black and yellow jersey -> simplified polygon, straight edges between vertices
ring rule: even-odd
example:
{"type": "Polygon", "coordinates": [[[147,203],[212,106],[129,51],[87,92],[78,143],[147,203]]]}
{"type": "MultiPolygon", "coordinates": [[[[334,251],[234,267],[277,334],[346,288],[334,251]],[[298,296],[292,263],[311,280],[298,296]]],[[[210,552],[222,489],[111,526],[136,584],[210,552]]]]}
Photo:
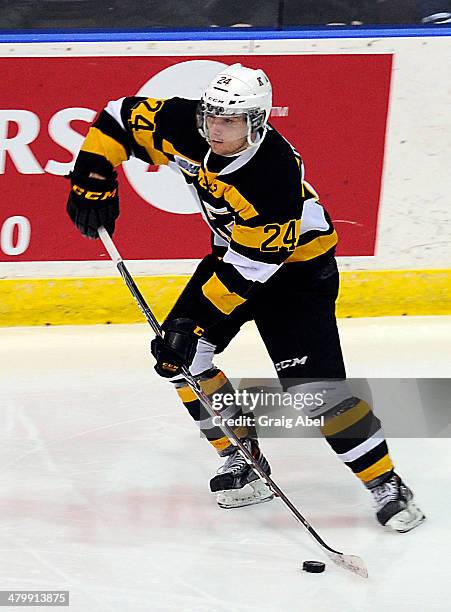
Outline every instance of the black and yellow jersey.
{"type": "Polygon", "coordinates": [[[206,319],[198,322],[207,326],[222,315],[228,315],[245,302],[250,292],[270,278],[282,264],[310,261],[332,250],[337,242],[337,236],[330,219],[313,188],[304,179],[304,168],[300,156],[280,134],[270,126],[254,145],[235,156],[225,157],[214,154],[196,128],[196,110],[198,101],[180,98],[160,99],[130,97],[110,102],[94,121],[82,146],[75,167],[77,174],[94,172],[105,175],[132,156],[154,165],[169,165],[177,168],[184,176],[189,188],[196,193],[201,213],[213,232],[214,244],[223,248],[223,257],[218,259],[217,269],[203,287],[206,319]]]}

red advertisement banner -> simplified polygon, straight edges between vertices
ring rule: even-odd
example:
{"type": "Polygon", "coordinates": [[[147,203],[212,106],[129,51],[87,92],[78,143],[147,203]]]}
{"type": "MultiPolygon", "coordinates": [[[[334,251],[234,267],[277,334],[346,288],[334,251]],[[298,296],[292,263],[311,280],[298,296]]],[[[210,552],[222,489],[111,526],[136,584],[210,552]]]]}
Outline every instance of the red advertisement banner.
{"type": "MultiPolygon", "coordinates": [[[[87,241],[74,229],[65,212],[69,183],[63,176],[68,173],[90,123],[108,101],[131,95],[199,97],[206,84],[225,64],[240,62],[247,66],[263,68],[272,80],[274,95],[271,123],[301,152],[306,168],[306,179],[315,187],[334,220],[340,239],[338,255],[373,255],[376,239],[392,61],[392,55],[292,55],[288,56],[164,57],[0,58],[0,178],[1,184],[0,229],[0,261],[60,261],[94,260],[105,258],[99,241],[87,241]]],[[[170,169],[151,167],[132,159],[120,169],[121,216],[118,220],[116,234],[121,250],[128,259],[173,259],[202,257],[209,249],[209,232],[195,208],[195,203],[180,177],[170,169]]]]}

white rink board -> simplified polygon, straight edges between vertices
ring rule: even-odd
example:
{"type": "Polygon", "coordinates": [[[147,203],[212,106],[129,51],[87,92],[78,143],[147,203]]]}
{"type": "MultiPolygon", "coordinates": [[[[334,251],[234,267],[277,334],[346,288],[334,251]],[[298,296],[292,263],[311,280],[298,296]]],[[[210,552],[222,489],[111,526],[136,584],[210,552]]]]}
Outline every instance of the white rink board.
{"type": "MultiPolygon", "coordinates": [[[[0,44],[0,57],[109,56],[121,55],[158,56],[261,54],[343,54],[394,53],[394,60],[376,253],[374,257],[339,257],[340,268],[345,270],[428,269],[451,267],[451,220],[449,198],[451,191],[451,174],[448,169],[451,156],[451,115],[449,111],[451,95],[451,36],[422,37],[364,38],[332,39],[193,41],[82,43],[48,43],[0,44]]],[[[92,262],[47,264],[21,263],[0,263],[0,277],[30,277],[111,274],[111,268],[103,262],[92,262]]],[[[165,274],[168,266],[167,262],[139,262],[139,274],[165,274]]],[[[180,261],[170,268],[181,274],[193,269],[191,262],[180,261]]]]}

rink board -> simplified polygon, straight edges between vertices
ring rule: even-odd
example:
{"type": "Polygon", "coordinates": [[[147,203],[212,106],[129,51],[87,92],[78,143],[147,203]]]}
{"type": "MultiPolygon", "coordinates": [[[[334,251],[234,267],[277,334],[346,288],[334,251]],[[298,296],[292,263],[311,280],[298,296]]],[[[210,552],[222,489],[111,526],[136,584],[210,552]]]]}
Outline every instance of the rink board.
{"type": "MultiPolygon", "coordinates": [[[[124,95],[199,96],[206,76],[222,64],[237,61],[266,68],[276,87],[271,121],[300,149],[306,163],[307,179],[315,185],[331,214],[340,237],[338,259],[343,281],[337,313],[341,317],[417,314],[447,314],[451,312],[451,242],[449,238],[451,177],[448,167],[451,154],[451,131],[448,102],[451,89],[451,73],[444,68],[451,63],[450,28],[404,31],[327,30],[329,34],[295,33],[268,36],[264,33],[232,32],[227,40],[209,32],[204,39],[174,34],[161,41],[156,34],[126,39],[118,37],[96,42],[92,37],[34,42],[0,39],[0,64],[4,85],[0,99],[0,169],[3,204],[0,210],[0,325],[22,325],[43,323],[130,322],[141,319],[119,278],[108,278],[115,273],[101,244],[81,238],[66,216],[67,182],[61,177],[68,172],[90,122],[106,100],[124,95]],[[77,87],[61,87],[69,73],[77,76],[77,87]]],[[[114,238],[124,258],[140,261],[138,277],[159,317],[163,318],[194,268],[186,263],[200,258],[208,251],[208,232],[178,177],[166,168],[139,167],[130,162],[121,172],[121,215],[114,238]]]]}
{"type": "MultiPolygon", "coordinates": [[[[0,287],[0,326],[34,325],[128,323],[143,322],[144,318],[121,278],[108,277],[98,278],[75,278],[66,278],[2,280],[0,287]]],[[[337,310],[338,317],[364,317],[414,315],[451,315],[451,270],[409,270],[404,271],[364,271],[342,272],[341,277],[341,287],[337,310]]],[[[189,279],[186,275],[140,277],[136,279],[138,285],[157,318],[162,321],[189,279]]]]}

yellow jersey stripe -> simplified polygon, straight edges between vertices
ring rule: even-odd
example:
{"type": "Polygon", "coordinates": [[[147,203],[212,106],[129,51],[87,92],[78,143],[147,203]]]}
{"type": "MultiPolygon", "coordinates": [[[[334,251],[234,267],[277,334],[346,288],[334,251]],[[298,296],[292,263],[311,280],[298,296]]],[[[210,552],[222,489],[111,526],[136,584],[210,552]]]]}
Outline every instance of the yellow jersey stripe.
{"type": "Polygon", "coordinates": [[[169,160],[167,156],[155,148],[153,134],[156,128],[156,115],[163,106],[166,100],[159,100],[152,98],[140,101],[132,108],[128,122],[129,126],[132,130],[133,137],[137,144],[144,148],[155,165],[168,165],[169,160]]]}
{"type": "Polygon", "coordinates": [[[224,314],[228,315],[238,306],[246,302],[246,299],[231,291],[225,286],[215,273],[214,273],[210,279],[202,286],[202,291],[205,297],[219,310],[224,314]]]}
{"type": "Polygon", "coordinates": [[[316,191],[312,186],[311,184],[304,180],[302,182],[303,196],[305,192],[305,189],[317,200],[319,201],[319,195],[316,191]]]}
{"type": "Polygon", "coordinates": [[[283,224],[272,223],[264,226],[250,227],[235,224],[232,231],[232,240],[242,246],[252,248],[257,248],[263,251],[275,252],[282,248],[288,248],[290,251],[289,245],[297,242],[300,232],[300,227],[301,221],[298,219],[288,221],[283,224]],[[287,234],[291,234],[287,243],[287,234]]]}
{"type": "Polygon", "coordinates": [[[218,173],[211,172],[201,167],[199,175],[199,181],[203,188],[207,189],[212,196],[217,199],[223,198],[228,205],[232,208],[235,213],[245,220],[251,219],[259,214],[252,204],[239,192],[237,188],[222,181],[217,178],[218,173]]]}
{"type": "Polygon", "coordinates": [[[105,158],[115,167],[128,159],[127,153],[123,145],[111,137],[105,134],[95,127],[91,127],[89,130],[81,148],[81,151],[97,154],[102,156],[105,158]]]}
{"type": "Polygon", "coordinates": [[[162,143],[162,148],[164,152],[164,153],[180,157],[187,160],[196,165],[200,164],[199,163],[198,161],[192,159],[176,150],[172,143],[169,141],[163,138],[162,143]]]}
{"type": "Polygon", "coordinates": [[[254,207],[236,188],[221,181],[216,180],[213,185],[218,186],[218,190],[213,193],[214,197],[219,197],[222,195],[224,199],[241,218],[245,220],[248,220],[258,215],[257,211],[254,207]]]}
{"type": "Polygon", "coordinates": [[[335,230],[331,234],[325,235],[321,235],[306,244],[298,246],[290,256],[286,259],[286,263],[303,261],[307,261],[319,256],[327,252],[338,243],[338,236],[335,230]]]}

